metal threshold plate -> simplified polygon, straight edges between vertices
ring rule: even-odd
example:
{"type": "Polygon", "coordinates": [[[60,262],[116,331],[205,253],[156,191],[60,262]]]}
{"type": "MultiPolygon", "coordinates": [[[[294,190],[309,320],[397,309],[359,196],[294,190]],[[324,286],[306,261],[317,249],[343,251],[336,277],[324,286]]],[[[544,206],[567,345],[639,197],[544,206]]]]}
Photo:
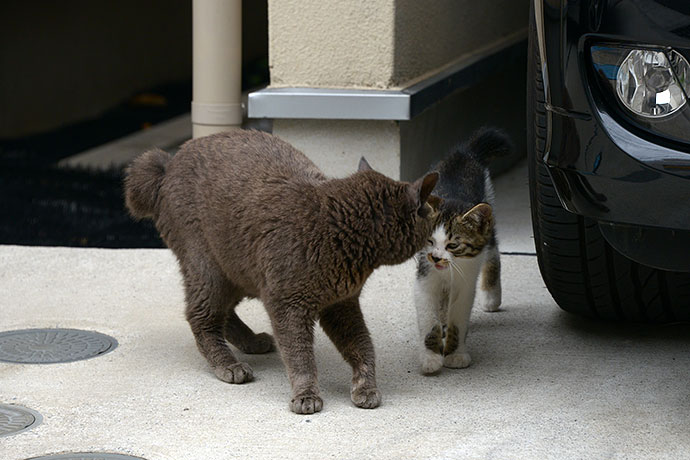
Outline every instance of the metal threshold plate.
{"type": "Polygon", "coordinates": [[[17,434],[39,425],[42,421],[42,416],[37,412],[20,406],[0,404],[0,437],[8,436],[17,434]]]}
{"type": "Polygon", "coordinates": [[[106,453],[84,452],[86,453],[71,453],[52,455],[37,457],[33,457],[26,460],[146,460],[142,458],[120,454],[106,453]]]}
{"type": "Polygon", "coordinates": [[[117,347],[117,341],[112,337],[96,332],[71,329],[28,329],[3,332],[0,332],[0,361],[13,363],[34,364],[46,364],[71,362],[90,358],[102,355],[111,351],[117,347]]]}

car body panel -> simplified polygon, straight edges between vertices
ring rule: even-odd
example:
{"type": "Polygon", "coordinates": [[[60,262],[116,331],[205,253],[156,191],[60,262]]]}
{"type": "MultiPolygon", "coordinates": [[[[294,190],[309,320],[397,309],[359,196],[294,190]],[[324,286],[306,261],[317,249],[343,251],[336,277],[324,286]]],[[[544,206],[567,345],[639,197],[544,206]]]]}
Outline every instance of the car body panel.
{"type": "MultiPolygon", "coordinates": [[[[659,260],[678,258],[673,245],[677,245],[690,256],[690,144],[669,139],[636,125],[614,98],[610,98],[599,83],[590,60],[589,50],[593,43],[617,43],[661,47],[671,47],[690,58],[690,1],[683,0],[535,0],[536,26],[540,33],[540,50],[545,63],[542,67],[545,80],[548,136],[543,161],[547,166],[560,200],[566,210],[595,220],[606,226],[605,237],[615,247],[629,257],[644,263],[670,270],[690,269],[690,260],[665,264],[659,260]],[[630,234],[646,236],[638,241],[649,249],[635,248],[630,234]],[[665,236],[670,244],[654,244],[654,239],[665,236]],[[670,253],[659,256],[659,251],[670,253]]],[[[690,111],[690,102],[682,109],[690,111]]]]}

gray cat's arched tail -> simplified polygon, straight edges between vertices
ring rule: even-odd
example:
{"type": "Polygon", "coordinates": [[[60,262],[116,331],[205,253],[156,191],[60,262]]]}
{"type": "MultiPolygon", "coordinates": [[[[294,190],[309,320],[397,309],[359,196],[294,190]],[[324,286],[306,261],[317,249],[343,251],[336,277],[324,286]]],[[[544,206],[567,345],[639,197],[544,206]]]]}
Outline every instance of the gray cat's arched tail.
{"type": "Polygon", "coordinates": [[[153,216],[161,184],[168,164],[171,158],[171,154],[159,149],[152,149],[142,154],[134,160],[126,170],[124,182],[125,200],[126,205],[129,211],[132,216],[139,219],[153,216]]]}

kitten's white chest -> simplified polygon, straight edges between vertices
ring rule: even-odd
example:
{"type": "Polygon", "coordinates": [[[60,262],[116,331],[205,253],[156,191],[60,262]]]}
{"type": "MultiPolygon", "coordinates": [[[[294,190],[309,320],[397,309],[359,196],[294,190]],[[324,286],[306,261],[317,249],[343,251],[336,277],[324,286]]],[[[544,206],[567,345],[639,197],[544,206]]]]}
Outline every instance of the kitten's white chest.
{"type": "Polygon", "coordinates": [[[427,275],[416,279],[415,288],[418,306],[423,305],[432,311],[434,316],[442,323],[446,323],[448,311],[454,305],[460,303],[464,304],[471,303],[464,308],[471,308],[473,301],[478,277],[485,258],[484,251],[474,258],[455,258],[452,264],[445,269],[439,270],[430,265],[427,275]]]}

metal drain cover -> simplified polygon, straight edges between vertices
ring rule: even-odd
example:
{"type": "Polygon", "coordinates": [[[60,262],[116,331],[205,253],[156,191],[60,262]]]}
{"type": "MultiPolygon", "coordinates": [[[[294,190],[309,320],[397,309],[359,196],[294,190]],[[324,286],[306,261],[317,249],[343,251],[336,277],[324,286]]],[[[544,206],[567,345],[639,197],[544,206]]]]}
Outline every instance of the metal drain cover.
{"type": "Polygon", "coordinates": [[[34,427],[41,423],[43,417],[37,412],[20,406],[0,404],[0,437],[14,435],[34,427]]]}
{"type": "Polygon", "coordinates": [[[140,457],[135,457],[126,455],[106,453],[66,453],[68,454],[48,455],[50,456],[33,457],[26,460],[146,460],[140,457]]]}
{"type": "Polygon", "coordinates": [[[96,332],[71,329],[28,329],[24,330],[9,331],[0,333],[0,361],[16,363],[38,364],[61,363],[82,360],[101,355],[113,350],[117,345],[117,341],[112,337],[96,332]]]}

